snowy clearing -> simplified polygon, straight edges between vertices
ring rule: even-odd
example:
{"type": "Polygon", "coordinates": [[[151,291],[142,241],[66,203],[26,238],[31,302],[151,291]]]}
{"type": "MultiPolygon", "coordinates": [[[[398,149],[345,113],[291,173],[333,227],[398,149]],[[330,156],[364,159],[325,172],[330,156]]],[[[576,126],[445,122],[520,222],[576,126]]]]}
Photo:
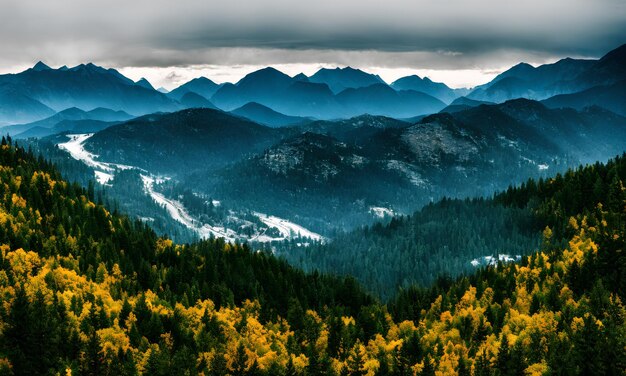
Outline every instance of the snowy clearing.
{"type": "MultiPolygon", "coordinates": [[[[274,216],[268,215],[261,213],[255,212],[254,215],[258,217],[262,222],[268,226],[277,228],[279,232],[283,235],[284,239],[288,238],[297,237],[309,238],[313,240],[320,241],[324,240],[324,237],[290,221],[274,216]]],[[[283,240],[281,239],[274,239],[277,240],[283,240]]]]}
{"type": "MultiPolygon", "coordinates": [[[[162,183],[170,178],[154,176],[147,171],[138,167],[97,161],[98,156],[84,149],[84,144],[94,133],[88,134],[68,134],[69,141],[58,144],[59,148],[67,151],[71,157],[84,163],[95,170],[95,179],[101,184],[108,184],[114,177],[115,171],[120,170],[135,169],[140,171],[145,193],[149,195],[157,204],[165,208],[172,218],[198,234],[201,238],[218,237],[233,242],[239,239],[246,239],[261,242],[279,241],[294,237],[305,237],[319,241],[325,239],[320,235],[312,232],[301,226],[278,217],[255,213],[266,226],[277,228],[282,237],[271,237],[263,233],[252,236],[241,235],[231,229],[219,226],[212,226],[208,224],[199,222],[190,215],[182,203],[176,200],[168,198],[154,189],[154,185],[162,183]]],[[[220,207],[221,202],[213,199],[212,204],[220,207]]]]}
{"type": "Polygon", "coordinates": [[[506,254],[499,254],[498,257],[490,256],[484,256],[479,258],[473,259],[470,263],[473,267],[486,266],[497,266],[498,262],[508,263],[512,262],[516,262],[521,260],[521,255],[516,255],[514,256],[506,254]]]}
{"type": "Polygon", "coordinates": [[[393,209],[382,207],[370,207],[369,210],[370,213],[379,218],[391,217],[395,216],[395,213],[393,209]]]}
{"type": "Polygon", "coordinates": [[[94,160],[97,156],[85,150],[83,145],[86,140],[93,136],[93,132],[92,134],[70,134],[66,135],[71,139],[64,143],[58,144],[59,148],[63,149],[69,152],[74,159],[81,161],[92,168],[106,172],[111,172],[114,170],[106,164],[94,160]]]}
{"type": "Polygon", "coordinates": [[[182,204],[178,201],[166,198],[163,194],[159,193],[154,190],[154,184],[162,182],[164,179],[143,175],[142,173],[141,177],[143,181],[145,190],[155,202],[166,209],[171,217],[197,233],[202,238],[207,238],[212,235],[216,237],[222,237],[229,241],[234,241],[237,239],[237,235],[234,231],[220,227],[216,227],[206,224],[202,224],[195,220],[186,210],[182,204]]]}

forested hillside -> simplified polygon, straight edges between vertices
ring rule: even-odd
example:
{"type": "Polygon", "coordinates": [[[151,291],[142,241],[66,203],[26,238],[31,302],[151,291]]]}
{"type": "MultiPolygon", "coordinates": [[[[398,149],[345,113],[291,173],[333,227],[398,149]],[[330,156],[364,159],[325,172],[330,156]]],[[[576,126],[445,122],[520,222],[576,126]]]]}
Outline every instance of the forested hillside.
{"type": "Polygon", "coordinates": [[[304,273],[263,252],[252,252],[247,246],[212,240],[182,246],[157,236],[142,224],[111,213],[93,202],[88,191],[64,181],[50,166],[4,140],[0,149],[0,353],[0,372],[18,375],[51,374],[182,375],[186,374],[237,375],[281,374],[418,375],[620,375],[626,370],[625,284],[626,258],[623,252],[626,221],[625,157],[618,158],[606,165],[595,165],[558,177],[512,189],[496,198],[496,202],[511,208],[531,208],[533,214],[547,223],[540,251],[522,259],[521,263],[487,268],[455,281],[441,280],[429,288],[407,288],[386,307],[367,295],[353,280],[304,273]]]}
{"type": "Polygon", "coordinates": [[[384,225],[380,223],[337,236],[328,244],[317,244],[312,247],[299,247],[293,243],[278,246],[279,253],[293,264],[306,270],[354,276],[370,291],[384,298],[392,297],[398,289],[416,284],[428,286],[441,276],[454,277],[476,271],[471,261],[482,256],[497,256],[503,254],[511,256],[528,255],[538,249],[543,231],[547,225],[555,232],[553,241],[565,248],[573,233],[568,230],[570,216],[595,211],[597,202],[611,205],[611,211],[619,211],[621,177],[625,175],[623,156],[605,166],[599,163],[547,179],[529,180],[518,188],[512,188],[489,199],[458,200],[446,199],[428,205],[410,216],[394,217],[384,225]]]}
{"type": "Polygon", "coordinates": [[[278,252],[294,265],[310,271],[315,270],[331,273],[354,276],[370,291],[385,299],[393,297],[400,288],[414,285],[429,286],[440,276],[454,277],[477,270],[470,261],[485,256],[496,256],[503,254],[512,256],[529,254],[538,248],[541,237],[541,226],[528,208],[507,207],[491,200],[480,199],[472,200],[445,199],[427,206],[410,216],[393,217],[386,225],[379,223],[344,234],[339,234],[326,244],[316,244],[310,247],[299,247],[293,242],[277,246],[278,252]]]}

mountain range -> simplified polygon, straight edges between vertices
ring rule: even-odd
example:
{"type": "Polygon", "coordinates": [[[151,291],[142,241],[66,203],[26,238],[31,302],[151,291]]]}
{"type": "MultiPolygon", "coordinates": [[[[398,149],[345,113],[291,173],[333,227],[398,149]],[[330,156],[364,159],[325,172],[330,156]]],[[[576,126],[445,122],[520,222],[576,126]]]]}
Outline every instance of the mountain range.
{"type": "Polygon", "coordinates": [[[86,125],[91,121],[110,124],[131,119],[133,116],[121,110],[115,111],[104,108],[96,108],[89,111],[85,111],[75,107],[71,107],[44,119],[29,123],[13,125],[0,128],[0,132],[5,133],[10,133],[17,138],[42,137],[71,130],[80,133],[90,133],[81,127],[75,128],[76,124],[86,125]]]}
{"type": "Polygon", "coordinates": [[[605,159],[621,152],[626,141],[626,118],[599,107],[589,107],[582,110],[549,108],[537,101],[518,99],[499,104],[480,104],[457,111],[429,115],[414,124],[386,117],[367,115],[336,121],[305,121],[299,124],[274,128],[258,124],[238,115],[210,109],[194,109],[168,114],[149,115],[108,127],[87,140],[83,147],[103,161],[139,167],[161,176],[167,176],[201,195],[215,198],[228,207],[278,215],[324,233],[336,228],[347,229],[372,219],[371,208],[384,208],[392,212],[406,213],[438,197],[489,194],[519,181],[520,177],[539,177],[561,171],[571,166],[605,159]]]}
{"type": "MultiPolygon", "coordinates": [[[[209,197],[221,203],[221,219],[228,222],[228,210],[241,214],[236,223],[254,223],[240,213],[270,213],[303,225],[323,234],[368,223],[380,213],[406,213],[441,196],[489,195],[527,177],[543,177],[578,164],[604,160],[622,152],[626,137],[624,78],[620,63],[624,60],[624,46],[597,60],[564,59],[555,63],[535,67],[521,63],[497,76],[493,81],[469,91],[450,88],[427,78],[407,76],[388,85],[379,77],[354,68],[322,69],[309,77],[303,74],[290,76],[270,67],[253,72],[235,83],[218,84],[206,78],[197,78],[167,93],[159,92],[145,78],[134,82],[115,71],[90,64],[53,69],[41,63],[19,74],[0,76],[0,94],[10,97],[12,105],[1,107],[4,114],[26,114],[28,105],[37,110],[29,114],[41,118],[5,126],[0,130],[17,138],[43,138],[74,152],[73,157],[86,158],[102,185],[129,184],[124,179],[135,179],[136,189],[162,189],[158,193],[182,206],[207,201],[209,197]],[[137,169],[138,173],[115,176],[120,165],[137,169]],[[154,182],[167,178],[167,189],[154,182]],[[65,104],[75,104],[57,111],[65,104]]],[[[210,210],[201,205],[197,213],[210,210]]]]}
{"type": "MultiPolygon", "coordinates": [[[[606,104],[595,98],[599,96],[606,100],[619,94],[623,99],[625,93],[623,82],[626,78],[626,44],[614,49],[598,60],[586,60],[566,58],[552,64],[547,64],[534,67],[528,64],[521,63],[502,73],[488,83],[480,86],[471,91],[467,96],[471,99],[495,102],[502,102],[519,97],[540,100],[546,100],[547,104],[554,106],[567,106],[574,103],[578,109],[590,105],[599,105],[606,104]],[[574,97],[560,97],[553,100],[548,98],[562,95],[574,95],[574,97]]],[[[626,110],[614,101],[608,101],[607,107],[623,115],[626,110]]]]}
{"type": "Polygon", "coordinates": [[[133,115],[138,115],[162,111],[174,111],[183,107],[163,94],[127,78],[114,69],[105,69],[92,64],[84,64],[71,68],[64,67],[57,69],[53,69],[40,62],[32,68],[17,74],[0,75],[0,98],[8,96],[17,95],[21,102],[17,103],[10,103],[10,107],[4,103],[2,107],[13,108],[10,113],[23,114],[17,118],[8,116],[7,109],[3,110],[1,121],[15,123],[20,119],[24,122],[33,121],[72,107],[76,107],[86,111],[101,107],[116,110],[121,110],[133,115]],[[30,108],[37,110],[31,114],[30,108]],[[52,111],[44,111],[47,107],[52,111]]]}
{"type": "Polygon", "coordinates": [[[310,77],[302,74],[291,77],[271,67],[252,72],[235,83],[218,84],[204,77],[194,79],[167,93],[157,90],[144,78],[134,82],[113,69],[106,69],[90,63],[53,69],[41,62],[21,73],[0,75],[0,125],[31,123],[51,116],[60,111],[74,107],[87,111],[97,108],[105,108],[137,116],[158,112],[170,112],[193,107],[216,108],[226,111],[246,112],[263,123],[263,116],[269,116],[268,110],[276,112],[271,117],[287,117],[274,123],[267,117],[270,125],[294,124],[288,118],[345,119],[365,114],[410,119],[444,110],[448,112],[467,108],[472,103],[501,103],[511,99],[522,98],[541,100],[551,108],[572,107],[578,109],[593,105],[602,107],[626,116],[623,102],[626,78],[623,68],[626,64],[626,45],[611,51],[598,60],[590,60],[566,58],[554,63],[537,66],[521,63],[500,74],[490,82],[472,89],[452,89],[444,84],[414,75],[400,78],[389,85],[378,76],[351,67],[330,69],[322,68],[310,77]]]}

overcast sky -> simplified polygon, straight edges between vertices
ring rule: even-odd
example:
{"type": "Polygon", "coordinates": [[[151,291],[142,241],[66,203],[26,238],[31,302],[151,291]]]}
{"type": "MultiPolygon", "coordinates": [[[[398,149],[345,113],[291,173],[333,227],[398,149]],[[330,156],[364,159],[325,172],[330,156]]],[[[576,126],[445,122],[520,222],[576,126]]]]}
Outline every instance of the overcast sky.
{"type": "Polygon", "coordinates": [[[204,75],[218,82],[235,81],[252,70],[271,65],[289,74],[303,72],[310,74],[321,67],[349,65],[379,74],[388,82],[407,74],[427,75],[456,87],[476,85],[487,81],[499,72],[521,61],[537,64],[554,61],[565,56],[596,58],[626,42],[626,0],[530,0],[518,1],[496,0],[318,0],[314,1],[274,0],[109,0],[105,1],[83,0],[0,0],[0,72],[16,72],[42,60],[54,67],[91,61],[100,65],[117,68],[135,80],[145,75],[155,86],[174,87],[193,77],[204,75]]]}

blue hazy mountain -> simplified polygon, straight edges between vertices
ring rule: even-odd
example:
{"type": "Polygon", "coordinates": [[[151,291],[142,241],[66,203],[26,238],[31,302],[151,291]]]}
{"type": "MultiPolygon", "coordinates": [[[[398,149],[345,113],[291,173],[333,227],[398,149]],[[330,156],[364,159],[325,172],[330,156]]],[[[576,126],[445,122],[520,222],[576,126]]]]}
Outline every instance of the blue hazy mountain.
{"type": "Polygon", "coordinates": [[[179,101],[185,108],[209,108],[216,109],[215,105],[203,96],[194,92],[189,92],[185,93],[179,101]]]}
{"type": "Polygon", "coordinates": [[[136,82],[136,85],[138,85],[147,89],[154,90],[155,90],[154,88],[146,78],[142,78],[136,82]]]}
{"type": "Polygon", "coordinates": [[[153,89],[147,88],[132,81],[113,69],[107,69],[91,64],[82,64],[72,68],[53,69],[42,63],[37,63],[34,67],[20,73],[0,75],[0,98],[6,98],[2,101],[3,109],[0,114],[5,122],[22,122],[25,113],[30,114],[26,120],[36,120],[51,115],[44,107],[57,111],[73,107],[77,107],[86,110],[102,107],[124,111],[134,115],[163,111],[173,111],[180,108],[178,103],[153,89]],[[7,97],[17,97],[13,100],[6,100],[7,97]]]}
{"type": "Polygon", "coordinates": [[[4,85],[0,84],[0,125],[4,125],[14,123],[29,122],[53,115],[56,112],[42,103],[24,94],[21,89],[12,85],[4,85]]]}
{"type": "Polygon", "coordinates": [[[44,119],[33,122],[6,126],[0,129],[3,134],[10,134],[14,136],[25,132],[34,128],[47,129],[51,129],[59,123],[63,121],[67,121],[90,120],[106,122],[117,122],[131,119],[133,116],[123,111],[116,111],[104,108],[97,108],[89,111],[85,111],[75,107],[71,107],[44,119]]]}
{"type": "Polygon", "coordinates": [[[50,70],[53,69],[41,61],[39,61],[31,68],[35,71],[43,71],[50,70]]]}
{"type": "Polygon", "coordinates": [[[626,80],[626,43],[608,53],[579,75],[575,80],[576,88],[582,88],[587,89],[596,86],[606,86],[614,84],[620,81],[626,80]]]}
{"type": "Polygon", "coordinates": [[[336,101],[332,92],[327,85],[308,82],[293,78],[273,68],[264,68],[247,75],[235,84],[225,84],[211,97],[211,101],[218,107],[226,111],[231,111],[250,102],[255,102],[261,104],[281,113],[292,116],[309,116],[327,118],[342,117],[342,110],[336,101]]]}
{"type": "Polygon", "coordinates": [[[422,114],[428,114],[437,112],[445,107],[445,103],[436,98],[424,93],[410,90],[397,91],[385,84],[376,84],[371,86],[352,89],[347,89],[337,95],[337,100],[346,110],[350,116],[355,116],[363,114],[391,116],[397,118],[406,118],[422,114]]]}
{"type": "Polygon", "coordinates": [[[310,119],[303,117],[285,115],[273,110],[270,108],[255,102],[250,102],[230,112],[235,115],[240,116],[253,121],[257,123],[271,127],[281,127],[302,124],[310,121],[310,119]]]}
{"type": "MultiPolygon", "coordinates": [[[[607,98],[619,88],[619,82],[626,79],[626,45],[622,45],[608,53],[598,60],[586,60],[566,58],[552,64],[547,64],[536,67],[523,63],[517,65],[499,75],[490,82],[475,89],[467,96],[472,99],[500,102],[520,97],[541,100],[559,95],[572,94],[602,86],[608,88],[605,90],[597,89],[590,92],[597,94],[602,92],[603,97],[607,98]]],[[[571,98],[578,98],[571,100],[579,103],[586,102],[590,105],[594,104],[601,105],[600,100],[593,100],[592,96],[583,94],[571,98]]],[[[606,105],[610,108],[616,109],[616,105],[606,105]]]]}
{"type": "Polygon", "coordinates": [[[574,93],[558,95],[542,101],[547,107],[554,108],[561,108],[568,107],[576,109],[583,109],[590,106],[599,106],[624,116],[626,116],[626,79],[613,84],[596,86],[589,89],[574,93]]]}
{"type": "Polygon", "coordinates": [[[207,99],[211,98],[220,87],[220,86],[211,80],[205,77],[200,77],[191,80],[188,82],[169,92],[167,95],[171,98],[178,100],[180,100],[186,93],[191,92],[201,95],[207,99]]]}
{"type": "Polygon", "coordinates": [[[282,130],[266,127],[234,115],[211,109],[188,109],[172,113],[146,115],[115,125],[97,133],[86,142],[86,149],[101,156],[104,160],[141,167],[149,170],[175,174],[186,173],[194,169],[222,166],[239,159],[248,154],[262,151],[282,138],[282,130]]]}
{"type": "Polygon", "coordinates": [[[523,98],[539,100],[563,93],[568,93],[578,88],[571,83],[581,74],[592,67],[596,62],[592,60],[585,60],[566,58],[552,64],[547,64],[534,67],[525,63],[521,63],[500,74],[489,83],[476,88],[469,94],[468,98],[499,103],[516,98],[523,98]]]}
{"type": "Polygon", "coordinates": [[[397,90],[411,90],[426,93],[438,99],[447,104],[449,104],[457,98],[466,93],[467,89],[454,90],[442,83],[434,82],[427,77],[422,78],[416,75],[412,75],[410,76],[403,77],[391,83],[391,87],[397,90]]]}
{"type": "Polygon", "coordinates": [[[64,134],[76,134],[93,133],[98,132],[111,126],[120,123],[115,121],[105,121],[85,119],[83,120],[63,120],[52,127],[48,128],[37,126],[20,133],[13,136],[14,139],[42,138],[63,133],[64,134]]]}
{"type": "MultiPolygon", "coordinates": [[[[312,82],[313,75],[307,83],[301,76],[291,77],[273,68],[266,68],[261,70],[251,73],[235,84],[224,84],[211,99],[216,106],[226,111],[231,111],[250,102],[257,103],[288,116],[311,117],[322,119],[347,118],[367,113],[395,117],[406,117],[439,111],[446,105],[439,100],[424,93],[412,91],[396,91],[381,81],[372,85],[346,89],[335,95],[327,84],[312,82]]],[[[360,77],[364,72],[347,68],[336,70],[326,70],[321,72],[357,72],[360,77]]],[[[367,79],[378,81],[377,77],[369,74],[367,79]]]]}
{"type": "Polygon", "coordinates": [[[324,68],[321,69],[311,76],[309,78],[309,82],[326,84],[335,94],[349,88],[358,88],[370,86],[376,84],[386,83],[377,75],[364,72],[361,70],[347,67],[345,68],[336,68],[332,69],[324,68]]]}
{"type": "Polygon", "coordinates": [[[550,109],[535,101],[521,99],[493,105],[481,105],[463,111],[430,115],[415,124],[408,124],[389,119],[368,116],[334,122],[324,121],[314,122],[301,127],[301,133],[286,137],[261,153],[244,158],[222,170],[212,169],[189,177],[184,184],[206,194],[212,194],[233,205],[263,212],[271,209],[284,218],[298,218],[299,222],[316,229],[325,230],[329,219],[337,228],[363,220],[371,207],[384,207],[405,212],[426,203],[432,198],[446,195],[461,196],[478,192],[489,194],[531,176],[537,177],[551,175],[571,166],[603,159],[622,152],[622,146],[626,139],[626,118],[596,107],[580,111],[569,109],[550,109]]]}
{"type": "Polygon", "coordinates": [[[457,112],[469,109],[484,104],[495,104],[492,102],[475,100],[463,96],[456,99],[446,107],[439,112],[449,112],[447,113],[457,112]]]}
{"type": "Polygon", "coordinates": [[[307,76],[303,73],[299,73],[293,77],[294,80],[299,81],[310,82],[309,77],[307,76]]]}

